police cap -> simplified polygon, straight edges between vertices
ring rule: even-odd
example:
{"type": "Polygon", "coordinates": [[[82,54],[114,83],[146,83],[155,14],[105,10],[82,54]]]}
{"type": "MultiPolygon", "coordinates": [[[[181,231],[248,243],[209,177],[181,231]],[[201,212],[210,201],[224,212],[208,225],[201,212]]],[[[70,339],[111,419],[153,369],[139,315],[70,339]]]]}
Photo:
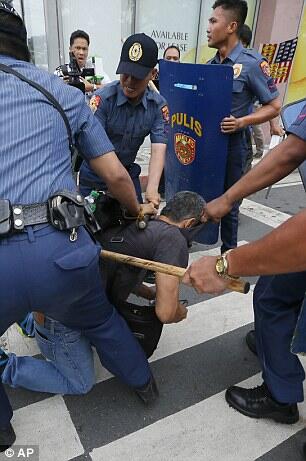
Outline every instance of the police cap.
{"type": "Polygon", "coordinates": [[[123,45],[119,64],[116,73],[119,74],[128,74],[138,79],[144,79],[147,75],[155,66],[158,60],[158,48],[155,41],[144,33],[141,33],[135,34],[127,38],[123,45]]]}
{"type": "Polygon", "coordinates": [[[11,5],[11,4],[5,1],[0,1],[0,12],[2,12],[15,16],[18,20],[17,22],[16,20],[16,27],[11,24],[6,24],[5,20],[2,19],[0,22],[0,31],[18,38],[22,40],[22,41],[26,41],[27,37],[27,33],[22,19],[17,12],[11,5]],[[18,22],[19,24],[18,26],[17,24],[18,22]]]}

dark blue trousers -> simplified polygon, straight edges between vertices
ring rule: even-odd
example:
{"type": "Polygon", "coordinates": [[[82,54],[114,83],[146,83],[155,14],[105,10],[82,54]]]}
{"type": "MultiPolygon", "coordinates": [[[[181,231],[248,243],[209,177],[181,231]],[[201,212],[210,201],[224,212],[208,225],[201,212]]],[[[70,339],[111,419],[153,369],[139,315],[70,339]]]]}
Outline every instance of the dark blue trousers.
{"type": "MultiPolygon", "coordinates": [[[[86,176],[87,170],[82,170],[81,168],[80,175],[80,186],[79,186],[81,194],[85,197],[89,195],[92,190],[107,190],[107,185],[100,179],[97,184],[92,178],[92,176],[86,176]]],[[[141,168],[137,163],[133,163],[126,168],[133,182],[139,203],[143,203],[141,186],[139,177],[141,172],[141,168]]]]}
{"type": "MultiPolygon", "coordinates": [[[[0,335],[2,335],[12,323],[25,317],[28,312],[39,311],[71,328],[80,330],[95,347],[102,364],[110,371],[128,385],[135,388],[144,386],[149,380],[151,375],[148,363],[144,353],[123,319],[109,302],[104,291],[98,263],[100,247],[92,241],[87,232],[82,227],[78,231],[78,239],[73,243],[69,241],[69,233],[57,231],[49,225],[36,226],[35,233],[30,226],[27,232],[0,241],[0,291],[1,295],[0,312],[0,335]]],[[[0,425],[8,423],[13,415],[1,385],[0,390],[0,425]]]]}
{"type": "MultiPolygon", "coordinates": [[[[228,153],[225,180],[224,190],[227,190],[240,179],[244,172],[248,151],[245,133],[245,130],[229,135],[228,153]]],[[[239,206],[239,202],[236,202],[229,214],[228,214],[221,219],[220,231],[222,243],[221,250],[222,253],[237,246],[238,222],[239,206]]]]}
{"type": "Polygon", "coordinates": [[[303,382],[305,378],[304,370],[297,356],[291,352],[291,344],[306,289],[306,272],[260,277],[255,287],[253,300],[255,319],[256,342],[258,354],[262,369],[264,380],[275,399],[284,403],[291,403],[303,401],[303,382]]]}

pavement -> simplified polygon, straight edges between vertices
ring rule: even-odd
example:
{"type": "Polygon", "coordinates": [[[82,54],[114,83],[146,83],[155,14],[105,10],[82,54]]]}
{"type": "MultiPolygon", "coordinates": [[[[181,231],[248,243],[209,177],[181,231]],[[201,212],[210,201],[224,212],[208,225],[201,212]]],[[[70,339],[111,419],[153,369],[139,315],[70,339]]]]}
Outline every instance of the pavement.
{"type": "MultiPolygon", "coordinates": [[[[144,461],[296,461],[304,460],[301,453],[302,442],[306,442],[306,403],[299,404],[301,417],[299,423],[289,426],[275,423],[270,421],[250,419],[229,408],[224,399],[224,392],[227,387],[239,383],[246,386],[259,384],[261,380],[259,365],[256,358],[245,345],[245,335],[252,326],[253,319],[252,304],[252,292],[256,278],[251,278],[251,292],[246,295],[229,292],[219,296],[197,295],[191,288],[181,287],[181,297],[189,300],[189,312],[186,320],[178,324],[165,325],[160,343],[151,360],[151,365],[160,389],[160,400],[150,408],[145,408],[133,393],[112,376],[96,361],[96,373],[97,383],[93,390],[85,396],[67,396],[36,393],[20,389],[9,389],[10,398],[14,408],[13,424],[17,434],[17,445],[39,446],[40,461],[144,461]]],[[[267,200],[265,190],[253,195],[242,202],[238,238],[240,244],[257,239],[305,207],[306,197],[298,172],[294,172],[272,188],[267,200]]],[[[22,338],[13,325],[3,339],[8,350],[24,355],[37,356],[38,352],[34,340],[22,338]]],[[[205,254],[219,254],[219,244],[208,246],[195,243],[191,248],[190,262],[205,254]]],[[[148,150],[142,150],[139,160],[145,174],[149,156],[148,150]]],[[[6,454],[0,454],[0,460],[7,460],[6,454]]],[[[38,459],[29,457],[31,461],[38,459]]]]}

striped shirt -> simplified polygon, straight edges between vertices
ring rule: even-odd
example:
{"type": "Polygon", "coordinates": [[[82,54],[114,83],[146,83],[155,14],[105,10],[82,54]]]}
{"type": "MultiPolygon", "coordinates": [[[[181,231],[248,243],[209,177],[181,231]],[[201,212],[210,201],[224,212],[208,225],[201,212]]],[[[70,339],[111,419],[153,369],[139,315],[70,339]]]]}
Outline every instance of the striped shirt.
{"type": "MultiPolygon", "coordinates": [[[[0,198],[10,199],[11,203],[27,204],[46,201],[51,194],[63,189],[76,190],[76,185],[71,172],[71,158],[66,127],[60,114],[42,94],[34,88],[14,76],[0,71],[0,150],[1,154],[0,171],[0,198]]],[[[73,136],[82,155],[87,161],[114,150],[113,146],[100,123],[93,115],[85,102],[82,92],[65,84],[56,76],[36,68],[33,64],[17,60],[8,56],[0,55],[0,62],[13,68],[20,73],[41,85],[55,97],[64,109],[70,124],[73,136]]]]}

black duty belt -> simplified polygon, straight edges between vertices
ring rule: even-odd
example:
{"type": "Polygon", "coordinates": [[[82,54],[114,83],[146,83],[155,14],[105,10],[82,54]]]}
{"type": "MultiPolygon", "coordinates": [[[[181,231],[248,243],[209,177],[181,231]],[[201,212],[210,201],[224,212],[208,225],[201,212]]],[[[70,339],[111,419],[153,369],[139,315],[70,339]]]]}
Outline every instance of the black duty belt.
{"type": "Polygon", "coordinates": [[[11,204],[9,200],[5,199],[0,199],[0,238],[16,233],[24,231],[26,226],[31,226],[39,224],[49,223],[57,229],[62,231],[71,230],[70,240],[75,241],[77,237],[76,229],[84,224],[91,233],[96,233],[101,229],[95,219],[90,207],[80,194],[71,191],[63,190],[56,193],[49,197],[48,202],[25,205],[17,204],[11,204]]]}
{"type": "Polygon", "coordinates": [[[21,231],[26,226],[32,226],[38,224],[42,224],[50,222],[48,208],[48,203],[47,202],[43,203],[40,203],[28,205],[11,205],[12,209],[12,214],[13,226],[16,231],[21,231]]]}

